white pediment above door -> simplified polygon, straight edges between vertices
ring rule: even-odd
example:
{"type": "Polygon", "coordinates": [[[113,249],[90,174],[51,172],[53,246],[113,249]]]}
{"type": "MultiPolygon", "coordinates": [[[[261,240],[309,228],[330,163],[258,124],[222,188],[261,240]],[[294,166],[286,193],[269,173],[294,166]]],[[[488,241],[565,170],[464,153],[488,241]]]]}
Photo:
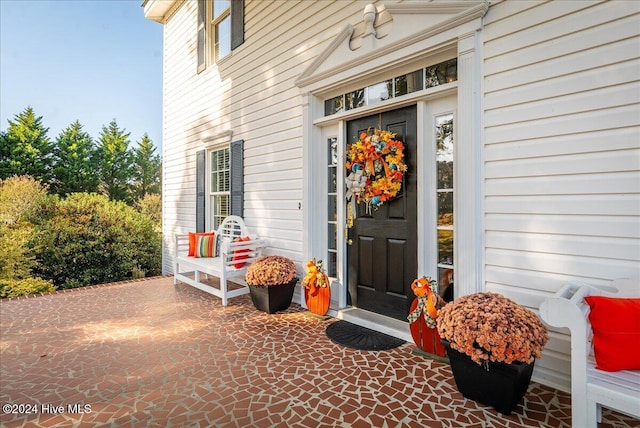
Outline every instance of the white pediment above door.
{"type": "Polygon", "coordinates": [[[367,73],[387,67],[392,63],[406,62],[423,55],[425,51],[448,40],[453,40],[464,32],[468,33],[480,28],[482,19],[489,7],[489,2],[472,0],[454,1],[436,0],[432,1],[412,1],[400,3],[378,3],[365,6],[362,21],[351,23],[346,23],[328,46],[295,81],[296,85],[313,91],[315,87],[327,89],[332,83],[341,82],[355,77],[366,78],[367,73]]]}

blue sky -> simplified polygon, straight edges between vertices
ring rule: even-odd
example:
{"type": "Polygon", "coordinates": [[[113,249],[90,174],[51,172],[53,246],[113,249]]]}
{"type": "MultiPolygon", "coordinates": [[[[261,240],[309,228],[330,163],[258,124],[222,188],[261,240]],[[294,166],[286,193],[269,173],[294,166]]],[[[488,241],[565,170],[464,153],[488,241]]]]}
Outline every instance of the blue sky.
{"type": "Polygon", "coordinates": [[[77,119],[94,139],[98,138],[101,128],[115,118],[120,128],[129,132],[132,147],[146,132],[158,148],[156,153],[161,155],[162,117],[162,24],[145,19],[140,0],[0,0],[0,129],[6,130],[9,126],[7,121],[30,105],[49,130],[49,136],[53,141],[62,130],[77,119]]]}

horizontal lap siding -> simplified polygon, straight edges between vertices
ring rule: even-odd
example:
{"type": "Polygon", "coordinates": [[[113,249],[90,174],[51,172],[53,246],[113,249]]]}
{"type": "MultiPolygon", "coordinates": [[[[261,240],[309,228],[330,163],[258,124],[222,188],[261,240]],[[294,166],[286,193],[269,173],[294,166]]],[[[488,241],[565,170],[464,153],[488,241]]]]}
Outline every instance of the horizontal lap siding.
{"type": "MultiPolygon", "coordinates": [[[[640,87],[640,39],[638,35],[640,6],[635,2],[520,2],[511,0],[493,5],[487,14],[483,33],[484,73],[485,277],[487,290],[503,293],[535,310],[565,282],[575,280],[604,284],[615,278],[638,277],[640,262],[640,87]]],[[[554,331],[544,357],[537,365],[537,378],[565,389],[568,387],[569,359],[568,337],[561,331],[554,331]]]]}
{"type": "Polygon", "coordinates": [[[163,271],[172,272],[171,240],[174,234],[195,229],[195,152],[203,148],[202,140],[229,130],[233,131],[232,140],[244,139],[244,217],[249,228],[266,239],[269,245],[268,252],[288,256],[301,263],[302,253],[302,100],[299,89],[292,83],[335,36],[344,23],[359,21],[365,3],[343,2],[312,2],[302,1],[270,2],[245,0],[245,42],[218,65],[209,65],[201,74],[196,74],[196,2],[184,2],[165,24],[165,52],[164,75],[165,86],[164,173],[164,226],[165,246],[163,271]]]}

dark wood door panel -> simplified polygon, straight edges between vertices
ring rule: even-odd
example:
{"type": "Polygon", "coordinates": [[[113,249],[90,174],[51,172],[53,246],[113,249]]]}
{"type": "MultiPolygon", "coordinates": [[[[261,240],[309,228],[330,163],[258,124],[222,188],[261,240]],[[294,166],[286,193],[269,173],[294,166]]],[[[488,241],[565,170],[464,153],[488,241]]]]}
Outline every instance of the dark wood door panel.
{"type": "Polygon", "coordinates": [[[348,122],[347,128],[348,143],[358,141],[360,133],[374,128],[383,129],[396,133],[396,138],[405,144],[405,162],[408,168],[401,192],[398,196],[370,213],[367,213],[364,204],[359,204],[357,217],[350,235],[353,244],[348,249],[349,270],[348,281],[351,305],[405,321],[413,295],[409,286],[417,274],[417,187],[415,166],[417,133],[416,106],[412,106],[363,118],[348,122]]]}

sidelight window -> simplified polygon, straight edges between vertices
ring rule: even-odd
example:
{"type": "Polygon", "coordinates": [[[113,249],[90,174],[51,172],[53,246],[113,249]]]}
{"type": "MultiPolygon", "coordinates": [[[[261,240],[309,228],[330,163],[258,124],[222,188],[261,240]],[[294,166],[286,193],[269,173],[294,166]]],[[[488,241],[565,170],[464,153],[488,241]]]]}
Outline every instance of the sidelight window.
{"type": "Polygon", "coordinates": [[[337,198],[338,186],[337,188],[338,178],[338,148],[337,137],[327,139],[327,147],[328,189],[327,198],[328,202],[327,233],[328,238],[327,247],[328,251],[327,256],[327,262],[325,266],[328,276],[333,277],[337,277],[337,236],[338,230],[337,198]]]}
{"type": "Polygon", "coordinates": [[[446,298],[453,299],[453,276],[455,267],[454,250],[454,170],[454,150],[453,117],[452,113],[435,117],[436,142],[436,170],[437,222],[436,226],[437,234],[437,248],[436,252],[438,273],[441,294],[446,298]]]}

